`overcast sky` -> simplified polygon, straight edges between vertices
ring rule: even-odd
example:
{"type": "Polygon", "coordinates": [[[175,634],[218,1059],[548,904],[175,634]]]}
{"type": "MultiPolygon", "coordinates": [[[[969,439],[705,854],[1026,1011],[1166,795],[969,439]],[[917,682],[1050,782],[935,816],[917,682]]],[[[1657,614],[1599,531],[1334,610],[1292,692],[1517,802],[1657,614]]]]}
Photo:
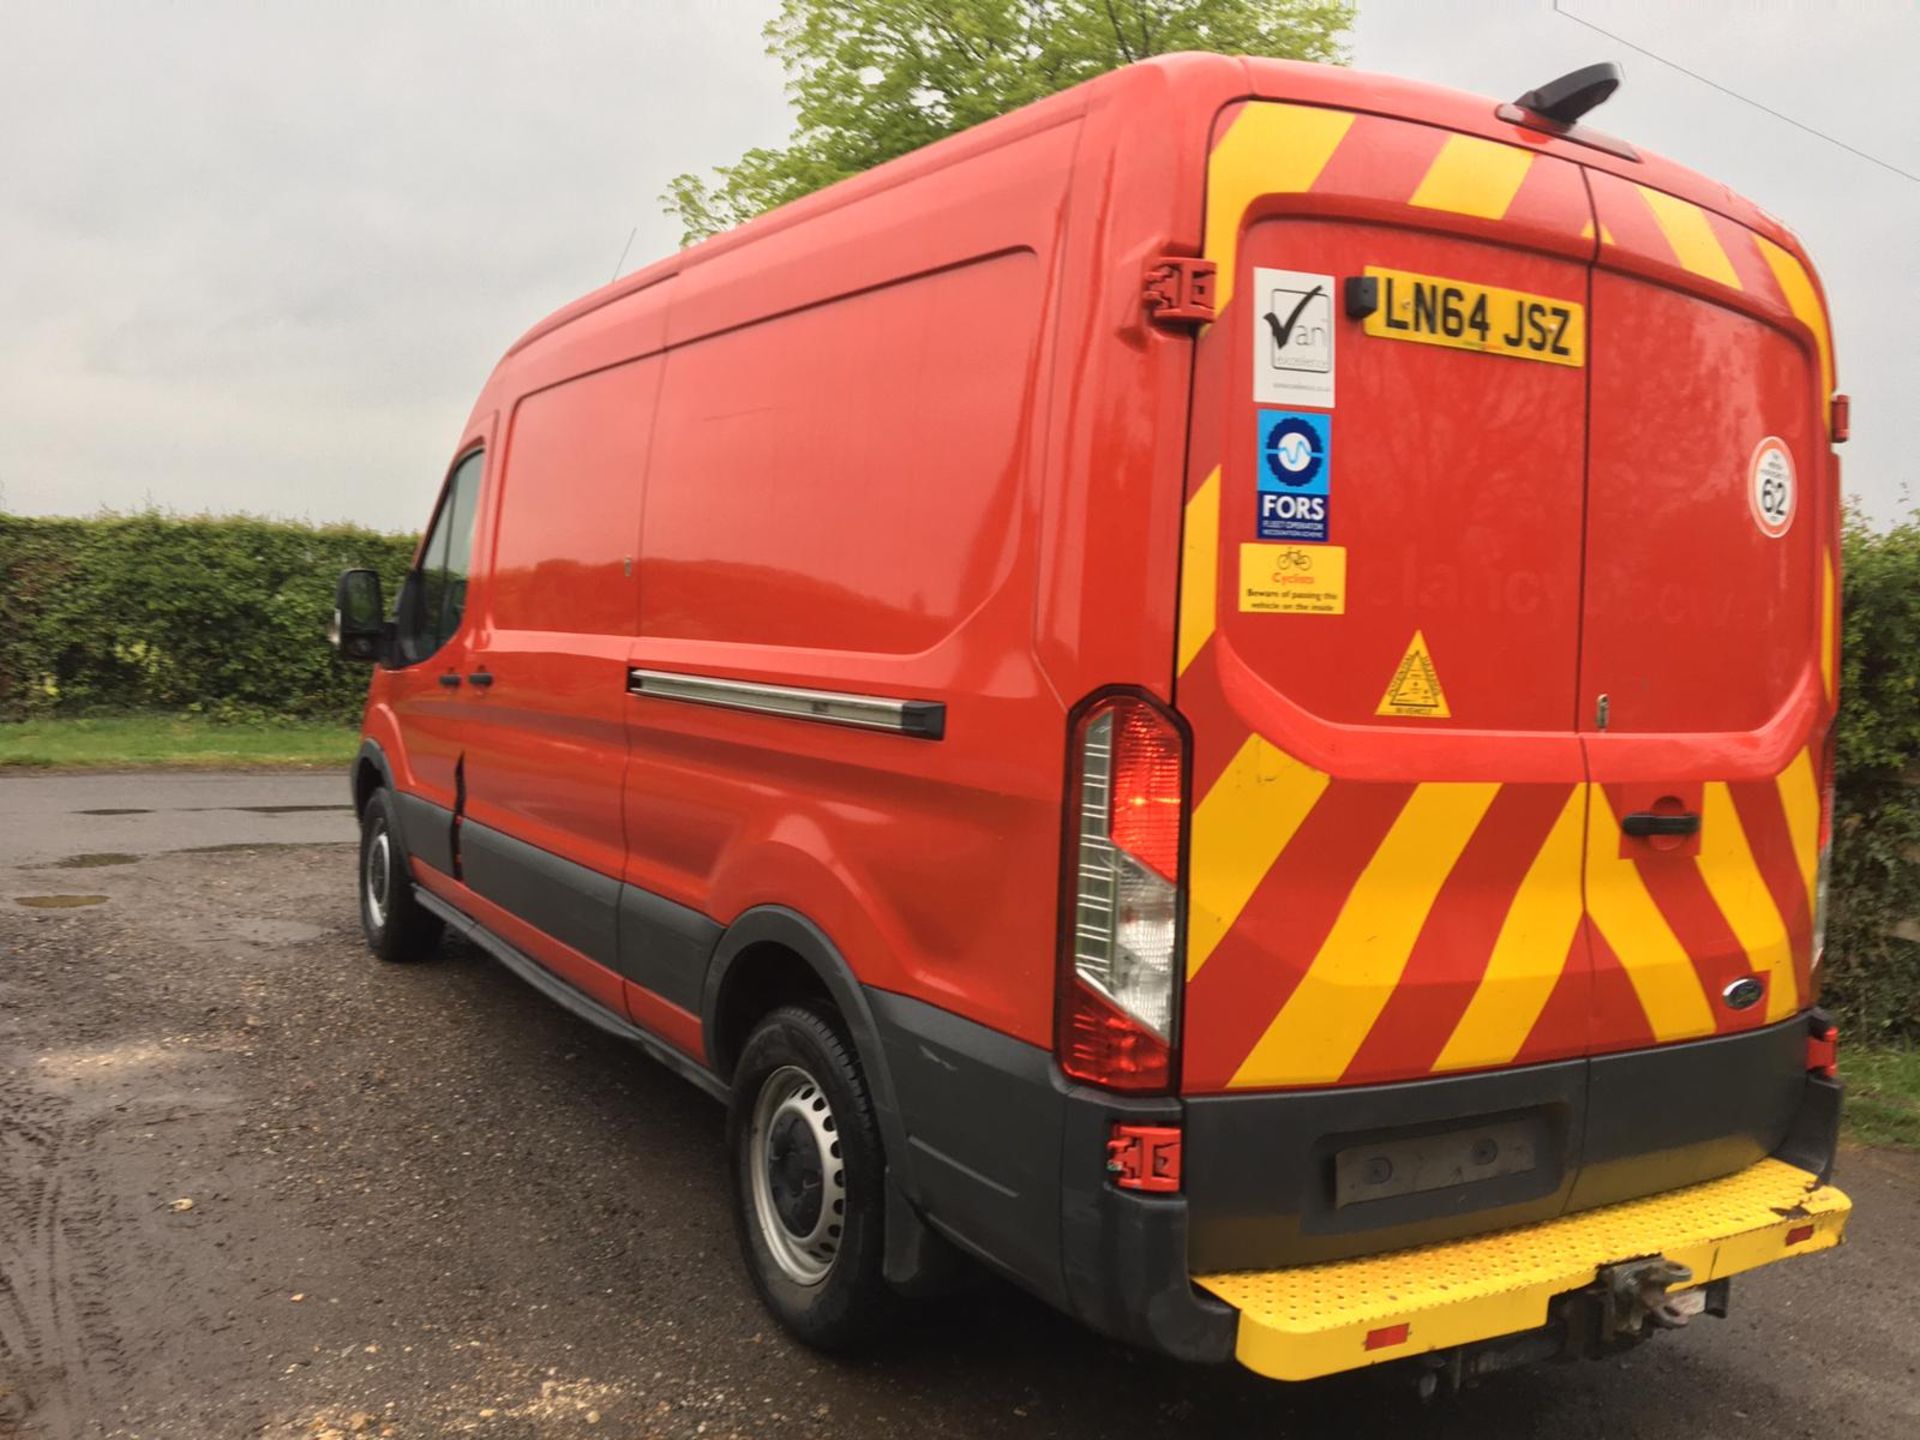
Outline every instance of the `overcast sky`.
{"type": "MultiPolygon", "coordinates": [[[[634,0],[629,4],[78,3],[74,0],[0,0],[0,510],[85,514],[101,507],[260,512],[410,530],[421,524],[472,398],[503,347],[545,312],[608,279],[634,226],[626,270],[671,251],[678,234],[655,200],[672,173],[724,162],[787,134],[780,73],[757,36],[774,0],[634,0]]],[[[1847,487],[1883,519],[1910,507],[1919,484],[1920,187],[1556,15],[1546,0],[1361,0],[1355,64],[1507,98],[1584,62],[1615,59],[1627,82],[1595,121],[1726,182],[1784,219],[1809,244],[1833,301],[1842,387],[1855,397],[1855,438],[1845,449],[1847,487]]],[[[1906,0],[1837,5],[1563,0],[1565,10],[1919,175],[1920,7],[1906,0]]]]}

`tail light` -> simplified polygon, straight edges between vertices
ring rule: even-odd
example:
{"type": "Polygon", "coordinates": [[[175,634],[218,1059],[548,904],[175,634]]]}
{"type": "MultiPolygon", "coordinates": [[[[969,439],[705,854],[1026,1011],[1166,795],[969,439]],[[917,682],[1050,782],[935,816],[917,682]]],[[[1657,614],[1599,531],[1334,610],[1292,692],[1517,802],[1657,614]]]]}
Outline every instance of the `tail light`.
{"type": "Polygon", "coordinates": [[[1816,1008],[1809,1012],[1806,1057],[1806,1068],[1809,1073],[1821,1078],[1831,1080],[1837,1077],[1838,1028],[1824,1010],[1816,1008]]]}
{"type": "Polygon", "coordinates": [[[1056,1021],[1057,1059],[1068,1076],[1109,1088],[1132,1091],[1166,1091],[1174,1082],[1174,1033],[1182,943],[1182,859],[1185,801],[1186,745],[1181,730],[1166,712],[1145,698],[1120,693],[1098,699],[1082,713],[1074,730],[1068,808],[1065,920],[1056,1021]]]}

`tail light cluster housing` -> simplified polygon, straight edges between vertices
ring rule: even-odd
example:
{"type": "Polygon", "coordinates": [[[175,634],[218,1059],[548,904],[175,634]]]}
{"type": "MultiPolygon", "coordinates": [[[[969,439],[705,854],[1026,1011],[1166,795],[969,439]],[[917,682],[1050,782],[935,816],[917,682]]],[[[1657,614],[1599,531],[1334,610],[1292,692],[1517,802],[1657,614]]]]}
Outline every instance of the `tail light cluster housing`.
{"type": "Polygon", "coordinates": [[[1099,694],[1078,709],[1071,735],[1055,1053],[1064,1073],[1076,1080],[1126,1092],[1165,1093],[1176,1085],[1178,1007],[1184,948],[1188,748],[1186,732],[1175,716],[1146,695],[1130,691],[1099,694]]]}

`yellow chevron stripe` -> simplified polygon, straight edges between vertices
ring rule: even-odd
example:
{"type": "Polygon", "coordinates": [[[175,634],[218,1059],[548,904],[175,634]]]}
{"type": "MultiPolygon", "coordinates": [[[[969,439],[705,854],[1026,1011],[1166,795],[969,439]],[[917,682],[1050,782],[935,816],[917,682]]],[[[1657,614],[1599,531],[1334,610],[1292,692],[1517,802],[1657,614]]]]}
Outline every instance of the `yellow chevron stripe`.
{"type": "Polygon", "coordinates": [[[1701,847],[1695,863],[1713,900],[1746,953],[1749,970],[1767,976],[1767,1019],[1769,1023],[1791,1016],[1798,1008],[1791,942],[1787,927],[1755,860],[1727,784],[1712,781],[1705,786],[1702,811],[1701,847]]]}
{"type": "Polygon", "coordinates": [[[1589,916],[1619,958],[1658,1040],[1663,1042],[1713,1033],[1714,1021],[1704,990],[1688,955],[1656,906],[1632,860],[1619,857],[1620,831],[1603,791],[1594,785],[1589,802],[1587,898],[1589,916]]]}
{"type": "Polygon", "coordinates": [[[1820,795],[1810,748],[1802,750],[1775,780],[1784,808],[1794,851],[1808,895],[1809,915],[1813,913],[1816,898],[1819,840],[1820,795]]]}
{"type": "Polygon", "coordinates": [[[1491,783],[1429,783],[1418,786],[1357,880],[1331,930],[1292,995],[1229,1082],[1234,1087],[1326,1083],[1340,1078],[1391,996],[1440,889],[1500,787],[1491,783]]]}
{"type": "Polygon", "coordinates": [[[1834,610],[1836,585],[1835,568],[1830,550],[1822,552],[1822,572],[1820,660],[1825,695],[1831,700],[1835,692],[1835,678],[1837,639],[1834,610]]]}
{"type": "Polygon", "coordinates": [[[1755,239],[1761,254],[1767,261],[1793,314],[1809,327],[1815,339],[1821,368],[1823,402],[1832,395],[1836,382],[1831,340],[1826,313],[1814,284],[1806,269],[1794,255],[1765,237],[1756,235],[1755,239]]]}
{"type": "Polygon", "coordinates": [[[1518,1054],[1561,977],[1583,911],[1582,875],[1585,787],[1576,786],[1531,864],[1509,908],[1478,987],[1433,1067],[1436,1072],[1506,1065],[1518,1054]]]}
{"type": "Polygon", "coordinates": [[[1689,202],[1645,186],[1637,186],[1682,266],[1691,272],[1734,289],[1743,289],[1737,274],[1713,230],[1705,212],[1689,202]]]}
{"type": "Polygon", "coordinates": [[[1300,105],[1258,102],[1246,105],[1215,146],[1209,158],[1205,226],[1205,256],[1217,262],[1216,313],[1224,312],[1233,295],[1241,219],[1254,200],[1265,194],[1302,192],[1310,189],[1355,118],[1350,113],[1300,105]]]}
{"type": "Polygon", "coordinates": [[[1533,154],[1499,142],[1463,135],[1451,135],[1442,146],[1410,200],[1412,205],[1497,220],[1504,215],[1533,163],[1533,154]]]}
{"type": "Polygon", "coordinates": [[[1215,630],[1218,580],[1221,471],[1217,465],[1185,505],[1182,542],[1183,552],[1178,623],[1177,674],[1183,673],[1215,630]]]}
{"type": "Polygon", "coordinates": [[[1250,897],[1328,785],[1330,777],[1290,757],[1257,734],[1251,734],[1194,811],[1191,828],[1187,974],[1192,979],[1240,915],[1250,897]]]}

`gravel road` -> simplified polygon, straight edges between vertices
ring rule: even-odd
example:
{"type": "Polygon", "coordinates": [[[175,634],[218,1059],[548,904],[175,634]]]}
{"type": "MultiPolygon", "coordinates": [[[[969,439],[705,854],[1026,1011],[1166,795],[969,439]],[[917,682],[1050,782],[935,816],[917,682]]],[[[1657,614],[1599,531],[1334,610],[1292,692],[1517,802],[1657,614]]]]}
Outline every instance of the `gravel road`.
{"type": "MultiPolygon", "coordinates": [[[[1379,1371],[1301,1387],[1275,1386],[1232,1368],[1199,1370],[1129,1353],[1005,1288],[926,1312],[878,1359],[843,1365],[796,1348],[764,1319],[740,1270],[724,1202],[720,1110],[688,1085],[547,1003],[477,953],[450,945],[435,963],[383,968],[361,949],[346,843],[286,843],[352,832],[343,812],[235,810],[223,824],[173,777],[124,776],[104,793],[56,780],[0,779],[0,1362],[0,1436],[292,1437],[865,1436],[1556,1436],[1914,1436],[1920,1418],[1920,1159],[1890,1152],[1850,1152],[1841,1179],[1858,1201],[1854,1243],[1840,1252],[1736,1281],[1730,1321],[1704,1321],[1609,1364],[1544,1367],[1500,1377],[1452,1402],[1423,1408],[1403,1375],[1379,1371]],[[150,834],[119,831],[80,810],[147,810],[150,834]]],[[[310,777],[248,777],[245,806],[341,804],[338,787],[309,795],[310,777]]]]}

